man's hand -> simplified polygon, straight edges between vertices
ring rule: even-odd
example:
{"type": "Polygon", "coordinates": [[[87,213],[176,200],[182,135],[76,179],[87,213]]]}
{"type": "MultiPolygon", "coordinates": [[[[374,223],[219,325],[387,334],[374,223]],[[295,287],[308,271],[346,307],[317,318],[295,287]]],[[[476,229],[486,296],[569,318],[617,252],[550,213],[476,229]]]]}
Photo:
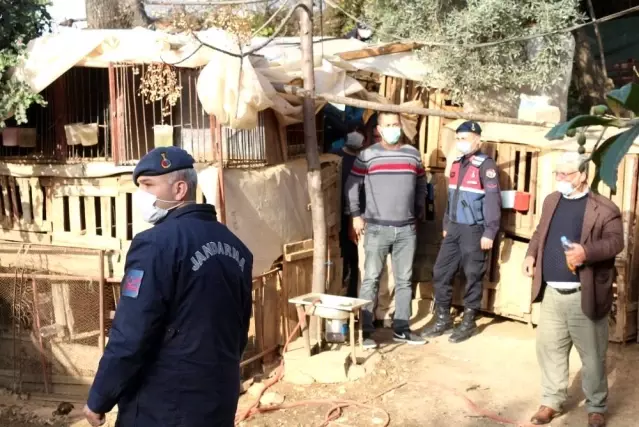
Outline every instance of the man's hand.
{"type": "Polygon", "coordinates": [[[491,250],[493,246],[493,240],[490,239],[485,237],[482,237],[480,243],[481,249],[487,251],[487,250],[491,250]]]}
{"type": "Polygon", "coordinates": [[[364,219],[360,216],[356,217],[353,217],[352,221],[352,225],[355,232],[359,239],[364,233],[365,225],[365,223],[364,219]]]}
{"type": "Polygon", "coordinates": [[[83,412],[86,418],[86,419],[91,426],[96,427],[101,426],[105,424],[105,416],[104,414],[100,414],[94,413],[86,404],[83,410],[83,412]]]}
{"type": "Polygon", "coordinates": [[[348,236],[349,240],[350,240],[356,244],[358,243],[359,239],[359,237],[356,232],[351,223],[350,225],[349,223],[348,236]]]}
{"type": "Polygon", "coordinates": [[[445,230],[443,230],[442,234],[444,238],[446,237],[447,233],[447,231],[445,230]]]}
{"type": "Polygon", "coordinates": [[[535,258],[531,256],[527,256],[524,261],[522,266],[522,270],[523,274],[527,277],[532,277],[534,272],[535,260],[535,258]]]}
{"type": "Polygon", "coordinates": [[[579,244],[573,243],[570,249],[565,252],[567,262],[571,265],[576,267],[581,266],[585,262],[586,256],[584,248],[579,244]]]}

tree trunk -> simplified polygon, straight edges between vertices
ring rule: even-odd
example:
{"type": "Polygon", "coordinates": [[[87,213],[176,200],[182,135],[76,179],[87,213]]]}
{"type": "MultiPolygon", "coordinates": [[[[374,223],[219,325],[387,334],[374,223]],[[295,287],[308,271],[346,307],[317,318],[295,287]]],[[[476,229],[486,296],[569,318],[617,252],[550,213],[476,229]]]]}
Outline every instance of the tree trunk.
{"type": "Polygon", "coordinates": [[[596,62],[592,54],[588,38],[584,29],[580,29],[575,32],[576,43],[572,83],[573,83],[575,91],[579,96],[578,103],[586,108],[604,102],[606,92],[610,90],[612,85],[601,68],[600,64],[596,62]]]}
{"type": "Polygon", "coordinates": [[[311,208],[314,244],[313,263],[312,291],[322,293],[326,292],[326,268],[327,246],[327,233],[323,191],[322,184],[315,115],[315,105],[313,97],[315,90],[313,53],[313,25],[312,20],[313,0],[303,0],[308,10],[300,9],[300,35],[301,41],[303,87],[307,91],[303,101],[304,133],[306,156],[308,167],[307,179],[311,208]]]}
{"type": "Polygon", "coordinates": [[[97,29],[123,29],[136,27],[140,26],[147,27],[152,23],[152,19],[148,16],[144,8],[143,0],[86,0],[87,23],[88,28],[97,29]]]}

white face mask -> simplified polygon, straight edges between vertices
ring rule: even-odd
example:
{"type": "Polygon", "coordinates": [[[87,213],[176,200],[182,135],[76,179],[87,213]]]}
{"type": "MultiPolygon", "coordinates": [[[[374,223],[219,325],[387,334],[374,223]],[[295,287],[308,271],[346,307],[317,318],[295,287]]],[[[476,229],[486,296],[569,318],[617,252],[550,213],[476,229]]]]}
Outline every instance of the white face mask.
{"type": "Polygon", "coordinates": [[[391,127],[386,127],[380,128],[381,135],[386,143],[390,145],[393,145],[398,143],[401,137],[402,129],[398,126],[393,126],[391,127]]]}
{"type": "MultiPolygon", "coordinates": [[[[132,201],[140,212],[144,221],[145,221],[151,224],[155,224],[162,219],[172,210],[183,204],[182,202],[169,209],[160,208],[155,205],[156,201],[163,201],[157,198],[156,196],[148,192],[139,189],[132,195],[132,201]]],[[[170,201],[164,201],[165,202],[170,203],[170,201]]]]}
{"type": "Polygon", "coordinates": [[[472,147],[472,143],[469,141],[457,141],[456,144],[457,150],[463,154],[467,154],[471,151],[472,147]]]}
{"type": "Polygon", "coordinates": [[[558,182],[557,183],[557,190],[565,196],[570,196],[575,190],[574,186],[570,182],[566,181],[560,181],[558,182]]]}

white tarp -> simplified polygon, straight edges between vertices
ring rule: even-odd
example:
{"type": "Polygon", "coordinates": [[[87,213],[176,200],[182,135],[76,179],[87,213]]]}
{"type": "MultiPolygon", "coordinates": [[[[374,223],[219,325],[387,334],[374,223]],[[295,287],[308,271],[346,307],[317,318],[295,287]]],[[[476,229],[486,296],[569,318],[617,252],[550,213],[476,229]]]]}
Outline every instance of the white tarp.
{"type": "MultiPolygon", "coordinates": [[[[40,92],[73,66],[107,67],[112,63],[165,63],[188,68],[204,67],[198,80],[198,95],[206,112],[214,115],[226,126],[237,128],[254,128],[257,123],[257,113],[268,108],[274,109],[281,124],[285,126],[301,121],[301,103],[298,97],[282,95],[273,90],[271,82],[289,84],[302,81],[299,38],[279,38],[256,52],[257,56],[246,57],[241,63],[239,58],[211,49],[208,45],[236,54],[240,52],[234,38],[222,30],[214,29],[199,32],[194,35],[165,33],[141,28],[128,30],[70,30],[55,34],[48,34],[29,42],[27,60],[14,70],[16,76],[28,82],[35,91],[40,92]]],[[[337,54],[364,49],[368,46],[360,41],[352,39],[315,40],[314,57],[316,92],[347,96],[366,91],[356,80],[346,75],[346,71],[359,69],[404,78],[419,80],[425,73],[425,68],[412,53],[400,53],[350,61],[342,61],[337,54]]],[[[242,52],[262,46],[266,39],[255,38],[249,45],[242,48],[242,52]]]]}
{"type": "MultiPolygon", "coordinates": [[[[254,276],[270,269],[273,262],[281,256],[284,244],[312,238],[312,222],[307,207],[310,202],[307,184],[307,163],[303,158],[279,165],[256,170],[224,169],[224,187],[226,222],[227,227],[239,237],[254,254],[254,276]]],[[[198,181],[207,202],[219,207],[218,196],[218,169],[214,165],[198,171],[198,181]]],[[[321,162],[340,162],[339,157],[328,154],[321,157],[321,162]]]]}

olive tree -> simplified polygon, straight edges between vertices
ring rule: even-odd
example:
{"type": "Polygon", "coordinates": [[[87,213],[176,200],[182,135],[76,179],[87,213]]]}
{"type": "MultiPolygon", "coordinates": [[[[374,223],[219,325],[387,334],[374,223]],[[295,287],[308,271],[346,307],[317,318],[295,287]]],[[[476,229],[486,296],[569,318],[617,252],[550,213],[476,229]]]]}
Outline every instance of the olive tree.
{"type": "Polygon", "coordinates": [[[521,38],[567,27],[583,20],[577,0],[369,0],[366,10],[367,19],[373,22],[377,29],[376,34],[382,41],[394,41],[401,38],[446,44],[426,46],[421,53],[421,58],[430,70],[426,83],[436,80],[440,86],[453,90],[457,100],[468,99],[485,99],[487,94],[503,91],[514,97],[524,88],[540,91],[547,90],[560,78],[557,71],[567,56],[566,35],[559,34],[542,37],[535,41],[521,40],[487,46],[474,47],[469,45],[502,41],[506,39],[521,38]],[[537,49],[531,49],[531,44],[536,44],[537,49]]]}

